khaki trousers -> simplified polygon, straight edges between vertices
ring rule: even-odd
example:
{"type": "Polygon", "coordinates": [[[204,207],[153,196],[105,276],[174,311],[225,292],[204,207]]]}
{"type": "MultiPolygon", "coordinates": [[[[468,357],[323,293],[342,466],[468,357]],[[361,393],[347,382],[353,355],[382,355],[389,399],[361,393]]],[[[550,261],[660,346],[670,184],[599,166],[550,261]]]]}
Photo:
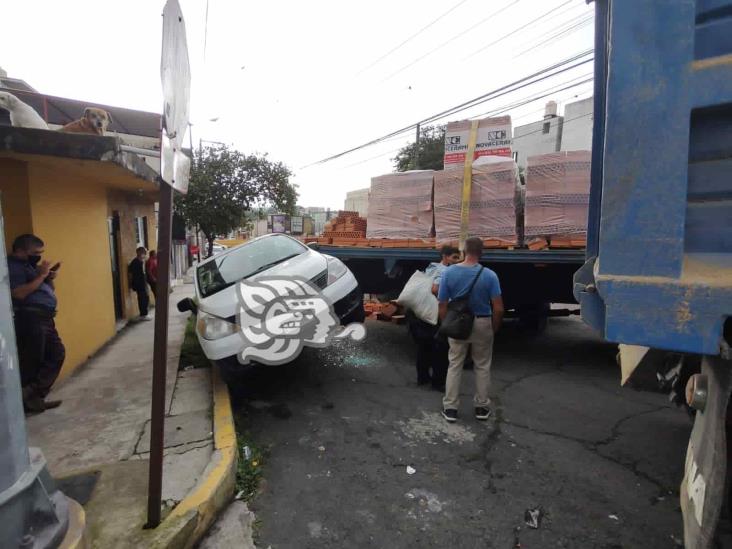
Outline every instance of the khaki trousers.
{"type": "Polygon", "coordinates": [[[457,340],[449,337],[449,367],[446,382],[446,391],[443,401],[443,409],[458,409],[461,377],[464,363],[468,350],[471,345],[471,354],[474,364],[476,390],[474,400],[475,407],[487,407],[490,403],[488,392],[490,388],[490,372],[492,360],[493,336],[492,317],[475,318],[470,337],[466,340],[457,340]]]}

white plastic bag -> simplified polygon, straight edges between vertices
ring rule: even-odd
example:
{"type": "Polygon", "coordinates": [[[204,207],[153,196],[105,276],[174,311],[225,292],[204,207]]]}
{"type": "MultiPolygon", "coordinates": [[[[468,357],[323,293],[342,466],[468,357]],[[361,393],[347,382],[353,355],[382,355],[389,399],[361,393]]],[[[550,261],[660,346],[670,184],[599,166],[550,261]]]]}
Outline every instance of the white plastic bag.
{"type": "Polygon", "coordinates": [[[431,291],[433,283],[433,277],[428,275],[421,271],[416,271],[408,281],[402,291],[397,300],[398,303],[413,311],[416,317],[425,322],[432,325],[437,325],[438,319],[438,301],[431,291]]]}

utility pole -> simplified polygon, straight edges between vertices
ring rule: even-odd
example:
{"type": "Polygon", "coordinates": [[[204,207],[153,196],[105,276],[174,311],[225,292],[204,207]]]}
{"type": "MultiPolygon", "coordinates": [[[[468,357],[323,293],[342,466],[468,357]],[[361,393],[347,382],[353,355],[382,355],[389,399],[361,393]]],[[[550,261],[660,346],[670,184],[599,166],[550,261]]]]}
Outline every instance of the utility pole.
{"type": "Polygon", "coordinates": [[[417,123],[416,128],[415,149],[414,147],[413,164],[415,170],[419,169],[419,157],[420,135],[420,123],[417,123]]]}

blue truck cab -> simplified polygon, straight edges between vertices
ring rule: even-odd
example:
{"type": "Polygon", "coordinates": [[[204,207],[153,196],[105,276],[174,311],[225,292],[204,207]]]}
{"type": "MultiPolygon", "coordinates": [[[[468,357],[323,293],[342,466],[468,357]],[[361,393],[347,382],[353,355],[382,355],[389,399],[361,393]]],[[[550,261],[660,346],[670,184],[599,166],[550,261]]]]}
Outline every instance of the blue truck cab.
{"type": "MultiPolygon", "coordinates": [[[[686,548],[712,548],[722,524],[728,520],[729,494],[727,474],[727,409],[732,388],[732,154],[732,3],[728,0],[624,0],[596,0],[596,13],[593,157],[586,263],[575,275],[574,292],[584,320],[612,342],[701,356],[701,371],[691,377],[686,389],[688,403],[697,411],[688,449],[685,476],[680,488],[686,548]]],[[[622,367],[631,371],[636,363],[622,367]]]]}

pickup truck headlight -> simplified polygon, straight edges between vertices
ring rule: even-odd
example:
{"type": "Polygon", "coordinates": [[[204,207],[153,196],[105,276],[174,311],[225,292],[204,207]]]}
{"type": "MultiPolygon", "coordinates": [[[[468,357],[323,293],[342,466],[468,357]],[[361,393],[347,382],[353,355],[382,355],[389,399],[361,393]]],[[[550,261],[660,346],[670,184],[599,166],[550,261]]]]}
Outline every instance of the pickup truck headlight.
{"type": "Polygon", "coordinates": [[[237,333],[239,326],[224,319],[199,310],[197,317],[197,328],[199,333],[204,339],[211,340],[215,340],[237,333]]]}
{"type": "Polygon", "coordinates": [[[330,285],[348,272],[348,270],[344,263],[338,259],[332,256],[326,256],[327,262],[328,276],[328,280],[327,284],[330,285]]]}

